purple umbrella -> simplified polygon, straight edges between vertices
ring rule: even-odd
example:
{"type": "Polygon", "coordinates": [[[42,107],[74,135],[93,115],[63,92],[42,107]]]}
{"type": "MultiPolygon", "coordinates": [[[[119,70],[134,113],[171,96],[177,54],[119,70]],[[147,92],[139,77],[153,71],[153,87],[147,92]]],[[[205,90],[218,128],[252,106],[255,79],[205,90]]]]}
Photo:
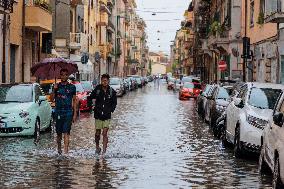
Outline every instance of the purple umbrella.
{"type": "Polygon", "coordinates": [[[78,68],[77,64],[69,60],[66,60],[62,58],[46,58],[41,62],[34,65],[31,69],[31,71],[32,75],[42,79],[55,79],[59,77],[60,77],[60,70],[63,69],[63,68],[68,70],[68,75],[78,72],[78,68]]]}

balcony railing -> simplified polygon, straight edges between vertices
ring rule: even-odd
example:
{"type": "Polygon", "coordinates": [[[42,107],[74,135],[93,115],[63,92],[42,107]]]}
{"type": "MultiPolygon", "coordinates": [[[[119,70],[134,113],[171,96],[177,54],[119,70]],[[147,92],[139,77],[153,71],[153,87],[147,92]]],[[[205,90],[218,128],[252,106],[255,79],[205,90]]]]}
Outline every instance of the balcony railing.
{"type": "Polygon", "coordinates": [[[229,31],[225,31],[220,34],[218,33],[215,35],[210,35],[208,39],[208,46],[214,45],[217,44],[228,44],[229,42],[229,31]]]}
{"type": "Polygon", "coordinates": [[[266,4],[265,13],[265,22],[280,23],[284,23],[284,0],[269,0],[269,3],[266,4]]]}
{"type": "Polygon", "coordinates": [[[15,1],[13,0],[0,0],[0,13],[3,14],[8,14],[12,12],[13,10],[13,5],[15,1]]]}
{"type": "Polygon", "coordinates": [[[82,33],[70,33],[70,45],[69,43],[70,49],[79,49],[77,50],[81,49],[82,50],[87,49],[88,38],[86,34],[82,33]]]}

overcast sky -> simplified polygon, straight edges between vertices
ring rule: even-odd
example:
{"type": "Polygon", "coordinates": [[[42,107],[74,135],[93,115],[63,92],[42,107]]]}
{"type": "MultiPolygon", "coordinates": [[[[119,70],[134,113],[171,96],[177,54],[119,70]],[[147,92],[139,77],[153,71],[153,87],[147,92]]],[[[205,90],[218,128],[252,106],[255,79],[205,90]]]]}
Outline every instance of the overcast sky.
{"type": "Polygon", "coordinates": [[[180,28],[180,23],[183,18],[184,11],[187,9],[191,0],[136,0],[137,6],[137,12],[146,22],[147,26],[148,42],[148,46],[150,47],[150,51],[163,51],[169,54],[171,41],[174,40],[176,30],[180,28]],[[152,14],[153,12],[157,12],[155,17],[152,14]],[[160,33],[157,32],[159,29],[160,33]]]}

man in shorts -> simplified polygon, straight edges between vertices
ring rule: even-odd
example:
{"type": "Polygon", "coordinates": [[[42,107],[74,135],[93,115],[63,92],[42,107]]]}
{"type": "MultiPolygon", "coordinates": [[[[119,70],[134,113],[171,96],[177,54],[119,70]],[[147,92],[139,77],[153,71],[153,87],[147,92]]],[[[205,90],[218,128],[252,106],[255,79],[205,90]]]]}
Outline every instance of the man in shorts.
{"type": "Polygon", "coordinates": [[[89,103],[89,105],[94,98],[95,102],[95,106],[94,111],[95,122],[96,132],[95,136],[96,148],[96,153],[100,155],[101,149],[99,145],[101,135],[102,133],[103,139],[103,152],[101,153],[105,154],[106,152],[108,141],[108,131],[110,126],[111,114],[115,111],[117,103],[117,99],[115,90],[114,90],[109,86],[110,76],[107,74],[103,74],[101,77],[101,84],[96,86],[97,87],[93,90],[88,99],[89,103]]]}
{"type": "Polygon", "coordinates": [[[64,141],[64,153],[67,154],[69,150],[69,139],[72,122],[75,122],[77,116],[76,97],[76,87],[68,82],[68,70],[64,69],[61,69],[60,72],[61,81],[59,84],[55,84],[54,87],[54,93],[51,98],[56,100],[55,101],[55,109],[56,131],[57,135],[58,153],[60,154],[62,153],[61,144],[62,139],[62,135],[63,135],[64,141]]]}

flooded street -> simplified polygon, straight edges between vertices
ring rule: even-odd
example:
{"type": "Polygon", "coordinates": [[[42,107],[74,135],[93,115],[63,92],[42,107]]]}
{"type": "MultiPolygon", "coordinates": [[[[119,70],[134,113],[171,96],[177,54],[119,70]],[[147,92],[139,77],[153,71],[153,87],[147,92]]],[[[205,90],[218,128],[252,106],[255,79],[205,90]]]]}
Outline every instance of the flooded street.
{"type": "Polygon", "coordinates": [[[88,113],[81,114],[81,121],[71,128],[71,150],[69,156],[58,156],[56,150],[55,134],[47,132],[42,134],[39,144],[35,146],[32,138],[1,138],[0,143],[0,176],[1,188],[114,188],[269,188],[271,184],[271,177],[266,176],[261,178],[258,174],[258,163],[256,158],[238,160],[234,158],[232,150],[224,149],[221,142],[214,138],[208,126],[198,116],[195,110],[195,100],[185,101],[179,101],[175,92],[166,90],[166,86],[157,87],[151,83],[146,87],[130,93],[118,100],[118,108],[113,116],[112,127],[109,138],[110,142],[106,158],[97,160],[95,153],[95,130],[93,117],[88,113]]]}

